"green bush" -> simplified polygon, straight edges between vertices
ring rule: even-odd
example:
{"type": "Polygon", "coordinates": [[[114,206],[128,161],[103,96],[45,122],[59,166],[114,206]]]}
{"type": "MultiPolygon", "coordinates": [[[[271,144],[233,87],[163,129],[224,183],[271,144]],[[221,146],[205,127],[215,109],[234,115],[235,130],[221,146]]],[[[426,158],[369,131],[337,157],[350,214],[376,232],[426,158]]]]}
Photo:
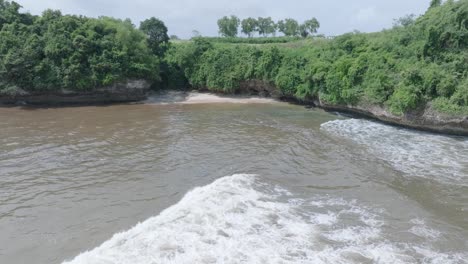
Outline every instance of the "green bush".
{"type": "Polygon", "coordinates": [[[121,20],[105,17],[97,19],[78,16],[63,15],[58,11],[47,10],[40,16],[19,13],[19,8],[10,8],[15,4],[1,0],[0,11],[0,62],[0,89],[12,90],[8,87],[19,87],[28,91],[58,90],[64,88],[75,90],[81,90],[110,85],[121,80],[132,78],[142,78],[152,81],[159,81],[159,73],[160,59],[152,54],[147,45],[147,37],[128,20],[121,20]]]}
{"type": "Polygon", "coordinates": [[[404,114],[407,111],[413,109],[417,106],[420,101],[420,98],[417,92],[416,87],[412,85],[408,86],[401,84],[395,91],[392,95],[387,102],[390,108],[390,111],[395,114],[400,115],[404,114]]]}
{"type": "Polygon", "coordinates": [[[440,97],[435,99],[432,103],[435,109],[439,111],[439,112],[451,114],[456,115],[468,115],[468,106],[461,106],[457,104],[455,104],[449,99],[444,97],[440,97]]]}
{"type": "Polygon", "coordinates": [[[279,88],[283,95],[288,97],[292,97],[296,95],[298,87],[304,83],[302,71],[304,70],[306,63],[305,59],[297,55],[287,54],[284,58],[282,63],[278,70],[277,74],[274,81],[275,85],[279,88]]]}

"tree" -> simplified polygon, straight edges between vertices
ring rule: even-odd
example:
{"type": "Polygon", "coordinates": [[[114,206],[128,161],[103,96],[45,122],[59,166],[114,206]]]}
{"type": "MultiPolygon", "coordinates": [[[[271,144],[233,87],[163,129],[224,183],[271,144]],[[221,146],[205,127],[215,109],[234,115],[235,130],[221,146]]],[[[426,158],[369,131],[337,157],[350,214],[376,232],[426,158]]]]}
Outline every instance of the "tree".
{"type": "Polygon", "coordinates": [[[2,0],[0,0],[0,31],[1,29],[3,24],[11,23],[16,21],[21,22],[22,15],[24,15],[25,14],[20,14],[19,11],[20,10],[22,6],[15,2],[10,2],[2,0]]]}
{"type": "Polygon", "coordinates": [[[409,14],[397,19],[394,19],[393,27],[407,27],[413,24],[414,24],[416,15],[413,14],[409,14]]]}
{"type": "Polygon", "coordinates": [[[315,33],[317,33],[317,29],[320,27],[320,23],[319,22],[316,18],[311,18],[313,19],[307,20],[300,26],[300,32],[301,36],[305,38],[306,37],[315,33]]]}
{"type": "Polygon", "coordinates": [[[192,30],[192,38],[196,38],[201,37],[201,35],[200,31],[196,30],[192,30]]]}
{"type": "Polygon", "coordinates": [[[430,7],[431,8],[437,7],[441,5],[442,4],[442,0],[431,0],[430,7]]]}
{"type": "Polygon", "coordinates": [[[247,37],[252,37],[253,32],[255,32],[256,31],[258,26],[258,22],[256,19],[252,18],[248,17],[250,18],[243,19],[241,25],[242,29],[242,33],[243,33],[249,36],[247,37]]]}
{"type": "Polygon", "coordinates": [[[167,49],[169,44],[169,38],[168,33],[167,35],[168,30],[164,23],[160,20],[156,18],[152,17],[152,18],[146,20],[140,23],[140,30],[146,34],[148,38],[147,40],[148,44],[148,47],[152,50],[155,55],[162,57],[167,49]]]}
{"type": "Polygon", "coordinates": [[[223,18],[219,19],[217,23],[219,28],[219,32],[222,36],[227,37],[236,37],[238,33],[238,29],[240,22],[239,18],[233,15],[229,16],[231,17],[224,16],[223,18]]]}
{"type": "Polygon", "coordinates": [[[176,35],[171,35],[170,38],[172,40],[180,40],[180,38],[176,35]]]}
{"type": "Polygon", "coordinates": [[[270,17],[265,18],[259,17],[257,21],[258,21],[258,25],[257,29],[260,35],[266,36],[270,34],[274,34],[276,31],[277,26],[276,25],[272,18],[270,17]]]}
{"type": "Polygon", "coordinates": [[[299,32],[299,25],[297,21],[293,19],[289,18],[284,20],[282,20],[278,22],[278,27],[280,32],[281,32],[286,36],[297,36],[299,32]]]}

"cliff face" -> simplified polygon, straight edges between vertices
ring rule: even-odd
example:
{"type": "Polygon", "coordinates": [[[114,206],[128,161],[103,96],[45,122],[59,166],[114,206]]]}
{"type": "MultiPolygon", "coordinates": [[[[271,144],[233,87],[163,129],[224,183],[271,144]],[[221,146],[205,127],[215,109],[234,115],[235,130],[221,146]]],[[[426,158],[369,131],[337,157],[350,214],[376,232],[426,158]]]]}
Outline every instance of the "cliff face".
{"type": "Polygon", "coordinates": [[[328,104],[320,99],[316,100],[300,100],[296,98],[288,97],[283,96],[280,90],[272,84],[261,80],[249,80],[241,82],[239,89],[240,93],[257,95],[290,101],[292,100],[300,103],[313,105],[331,111],[341,111],[373,118],[384,122],[416,129],[448,134],[468,136],[468,116],[457,116],[445,114],[438,112],[429,104],[424,107],[408,112],[401,116],[395,115],[388,111],[385,107],[373,104],[347,105],[336,105],[328,104]]]}
{"type": "Polygon", "coordinates": [[[21,91],[14,95],[0,95],[0,104],[16,104],[21,103],[37,105],[78,104],[95,104],[121,102],[132,102],[146,99],[150,88],[150,83],[144,80],[127,80],[127,81],[116,83],[110,86],[98,88],[86,91],[78,91],[62,90],[49,92],[45,91],[37,92],[21,91]]]}
{"type": "MultiPolygon", "coordinates": [[[[417,129],[449,134],[468,136],[468,116],[456,116],[440,113],[434,110],[432,106],[429,104],[422,108],[408,112],[401,116],[394,115],[382,106],[371,104],[349,105],[335,105],[329,104],[321,100],[299,100],[295,98],[288,97],[284,97],[279,89],[272,84],[261,80],[247,80],[242,82],[238,90],[239,93],[269,97],[286,100],[294,100],[301,103],[310,104],[331,111],[341,111],[361,115],[379,120],[388,123],[417,129]]],[[[0,104],[14,104],[23,103],[35,105],[85,104],[97,104],[121,102],[132,102],[144,100],[148,97],[150,85],[146,80],[128,80],[124,82],[117,83],[111,86],[99,88],[87,91],[69,91],[65,90],[50,92],[20,92],[15,95],[0,95],[0,104]]]]}
{"type": "Polygon", "coordinates": [[[408,112],[401,116],[394,115],[382,106],[374,105],[332,105],[319,101],[314,103],[320,107],[327,110],[348,112],[366,116],[388,123],[416,129],[429,131],[448,134],[468,136],[468,116],[454,116],[436,112],[430,104],[429,104],[419,109],[408,112]]]}
{"type": "Polygon", "coordinates": [[[256,95],[264,97],[271,97],[276,99],[280,99],[282,96],[281,91],[274,85],[268,82],[260,80],[248,80],[244,81],[241,81],[239,87],[238,92],[242,94],[247,94],[256,95]]]}

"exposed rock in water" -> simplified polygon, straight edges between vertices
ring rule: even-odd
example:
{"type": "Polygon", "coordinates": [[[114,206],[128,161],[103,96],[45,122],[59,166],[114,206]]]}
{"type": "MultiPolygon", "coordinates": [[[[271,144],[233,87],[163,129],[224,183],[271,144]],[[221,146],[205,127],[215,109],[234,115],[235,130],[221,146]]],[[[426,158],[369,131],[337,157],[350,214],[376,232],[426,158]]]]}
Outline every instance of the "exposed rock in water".
{"type": "Polygon", "coordinates": [[[103,87],[82,91],[70,90],[46,91],[34,92],[22,90],[13,95],[0,95],[0,104],[21,104],[44,105],[77,104],[100,104],[120,102],[132,102],[144,100],[147,98],[151,84],[144,80],[126,80],[128,81],[116,83],[110,86],[103,87]]]}

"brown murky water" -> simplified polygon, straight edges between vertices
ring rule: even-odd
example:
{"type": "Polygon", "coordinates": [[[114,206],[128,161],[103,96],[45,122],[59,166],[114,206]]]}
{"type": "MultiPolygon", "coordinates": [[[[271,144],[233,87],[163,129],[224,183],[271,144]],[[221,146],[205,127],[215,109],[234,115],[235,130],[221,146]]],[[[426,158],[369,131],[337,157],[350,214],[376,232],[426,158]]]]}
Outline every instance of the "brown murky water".
{"type": "Polygon", "coordinates": [[[73,263],[413,263],[468,263],[468,139],[441,136],[395,128],[365,120],[350,119],[316,110],[281,103],[261,104],[148,104],[31,109],[18,107],[0,108],[0,263],[58,263],[74,259],[73,263]],[[198,186],[204,186],[191,192],[183,199],[185,193],[198,186]],[[139,221],[144,223],[132,229],[139,221]],[[112,235],[131,229],[117,236],[112,235]]]}

